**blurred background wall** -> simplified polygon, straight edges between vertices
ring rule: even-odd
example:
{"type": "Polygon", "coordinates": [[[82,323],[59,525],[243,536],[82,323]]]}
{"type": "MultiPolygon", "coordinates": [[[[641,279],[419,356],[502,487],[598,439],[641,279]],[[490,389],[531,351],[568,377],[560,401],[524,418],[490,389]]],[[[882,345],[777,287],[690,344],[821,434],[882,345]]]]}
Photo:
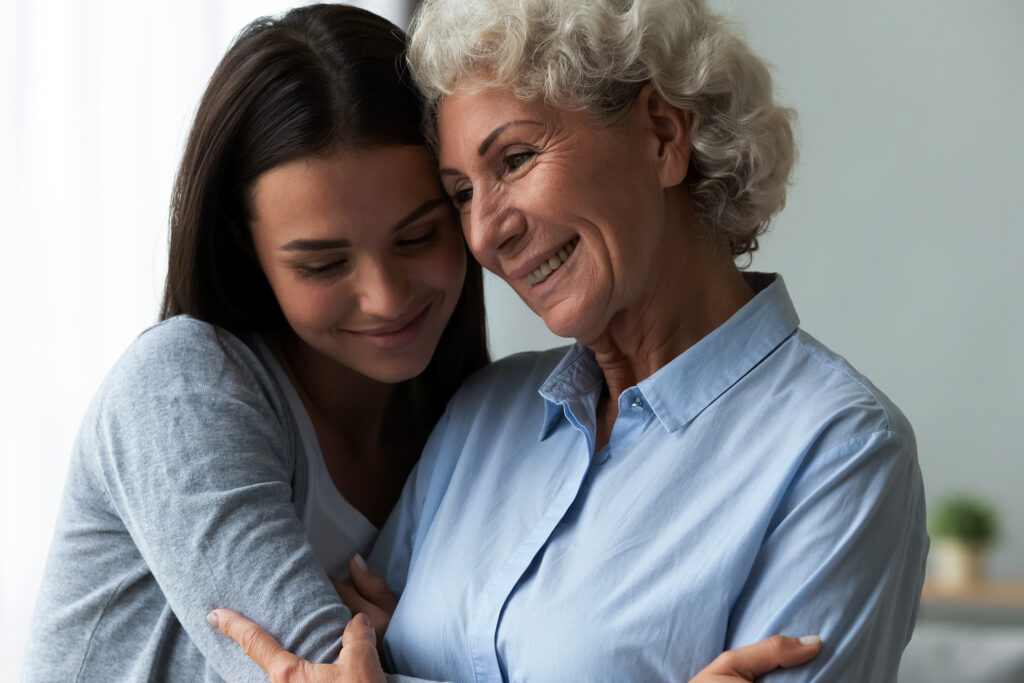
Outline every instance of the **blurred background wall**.
{"type": "MultiPolygon", "coordinates": [[[[929,501],[961,489],[982,494],[998,508],[1004,531],[990,563],[994,576],[1024,577],[1024,451],[1017,431],[1024,405],[1024,312],[1014,275],[1024,249],[1020,113],[1024,107],[1023,5],[1009,0],[824,3],[807,0],[714,0],[712,5],[738,18],[755,49],[775,65],[779,98],[797,109],[801,157],[787,207],[751,267],[783,273],[806,329],[848,358],[899,404],[915,426],[929,501]]],[[[0,321],[0,680],[18,679],[25,635],[78,421],[106,370],[137,333],[155,320],[165,267],[167,207],[172,179],[192,114],[207,78],[235,34],[256,16],[280,12],[293,3],[268,0],[54,0],[44,3],[4,0],[0,6],[0,321]]],[[[493,277],[487,283],[493,356],[561,344],[493,277]]],[[[408,9],[406,1],[359,2],[403,25],[408,9]]]]}

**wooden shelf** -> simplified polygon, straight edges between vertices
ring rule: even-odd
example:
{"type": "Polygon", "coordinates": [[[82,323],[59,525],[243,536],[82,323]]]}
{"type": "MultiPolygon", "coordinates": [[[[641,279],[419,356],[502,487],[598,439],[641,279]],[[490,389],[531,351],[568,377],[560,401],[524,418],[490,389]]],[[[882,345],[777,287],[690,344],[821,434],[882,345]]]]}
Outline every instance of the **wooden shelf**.
{"type": "Polygon", "coordinates": [[[951,586],[931,580],[926,580],[922,595],[922,602],[928,604],[944,604],[966,606],[993,607],[1013,609],[1024,609],[1024,580],[993,580],[961,586],[951,586]]]}

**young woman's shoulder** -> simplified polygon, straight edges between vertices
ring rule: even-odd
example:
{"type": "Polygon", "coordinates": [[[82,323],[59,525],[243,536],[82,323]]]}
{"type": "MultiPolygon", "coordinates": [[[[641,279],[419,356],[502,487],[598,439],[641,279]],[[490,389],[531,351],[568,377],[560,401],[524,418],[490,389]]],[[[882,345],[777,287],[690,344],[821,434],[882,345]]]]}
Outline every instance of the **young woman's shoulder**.
{"type": "Polygon", "coordinates": [[[291,420],[287,402],[271,371],[261,359],[255,337],[239,336],[210,324],[187,316],[178,316],[152,326],[140,334],[116,362],[99,389],[83,425],[84,431],[98,430],[95,436],[106,442],[116,436],[137,435],[141,430],[179,438],[218,439],[233,434],[239,438],[257,428],[272,438],[276,448],[290,440],[291,420]]]}
{"type": "Polygon", "coordinates": [[[253,339],[238,336],[227,330],[189,316],[180,315],[155,324],[139,334],[114,366],[114,373],[127,375],[142,374],[153,377],[165,374],[172,377],[187,375],[199,376],[207,372],[237,375],[265,371],[253,345],[253,339]]]}
{"type": "Polygon", "coordinates": [[[105,401],[123,398],[134,402],[149,397],[197,397],[204,394],[223,395],[244,395],[276,403],[280,401],[280,391],[271,373],[260,357],[254,336],[240,336],[201,320],[181,315],[161,322],[145,330],[132,342],[107,375],[100,392],[105,401]]]}

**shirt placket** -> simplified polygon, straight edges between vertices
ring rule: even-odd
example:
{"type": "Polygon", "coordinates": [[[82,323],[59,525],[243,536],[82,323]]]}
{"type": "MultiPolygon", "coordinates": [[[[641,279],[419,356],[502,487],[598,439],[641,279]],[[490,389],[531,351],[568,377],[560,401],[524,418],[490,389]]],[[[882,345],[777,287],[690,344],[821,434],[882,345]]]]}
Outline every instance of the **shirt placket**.
{"type": "Polygon", "coordinates": [[[574,502],[588,474],[592,457],[592,440],[586,429],[575,417],[569,407],[565,405],[565,413],[570,425],[565,426],[577,432],[563,476],[563,482],[533,529],[512,553],[481,594],[480,605],[470,630],[470,635],[475,677],[477,681],[502,681],[496,643],[501,612],[521,578],[541,551],[574,502]]]}

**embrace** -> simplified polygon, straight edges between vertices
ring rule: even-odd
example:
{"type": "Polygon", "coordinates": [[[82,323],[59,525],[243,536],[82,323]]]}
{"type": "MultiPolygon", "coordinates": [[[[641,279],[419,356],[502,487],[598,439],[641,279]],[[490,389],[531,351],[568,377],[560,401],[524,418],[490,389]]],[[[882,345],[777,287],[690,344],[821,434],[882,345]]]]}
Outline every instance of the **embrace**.
{"type": "Polygon", "coordinates": [[[696,0],[428,0],[419,7],[409,38],[378,16],[343,5],[313,5],[248,25],[217,68],[199,107],[176,181],[172,204],[169,266],[161,322],[140,335],[107,376],[82,423],[35,615],[26,669],[29,680],[316,680],[551,681],[698,680],[893,681],[916,617],[928,544],[914,434],[905,417],[869,380],[802,328],[781,275],[744,269],[784,200],[795,153],[791,110],[776,104],[769,70],[725,21],[696,0]],[[568,347],[488,362],[480,266],[500,276],[568,347]]]}

